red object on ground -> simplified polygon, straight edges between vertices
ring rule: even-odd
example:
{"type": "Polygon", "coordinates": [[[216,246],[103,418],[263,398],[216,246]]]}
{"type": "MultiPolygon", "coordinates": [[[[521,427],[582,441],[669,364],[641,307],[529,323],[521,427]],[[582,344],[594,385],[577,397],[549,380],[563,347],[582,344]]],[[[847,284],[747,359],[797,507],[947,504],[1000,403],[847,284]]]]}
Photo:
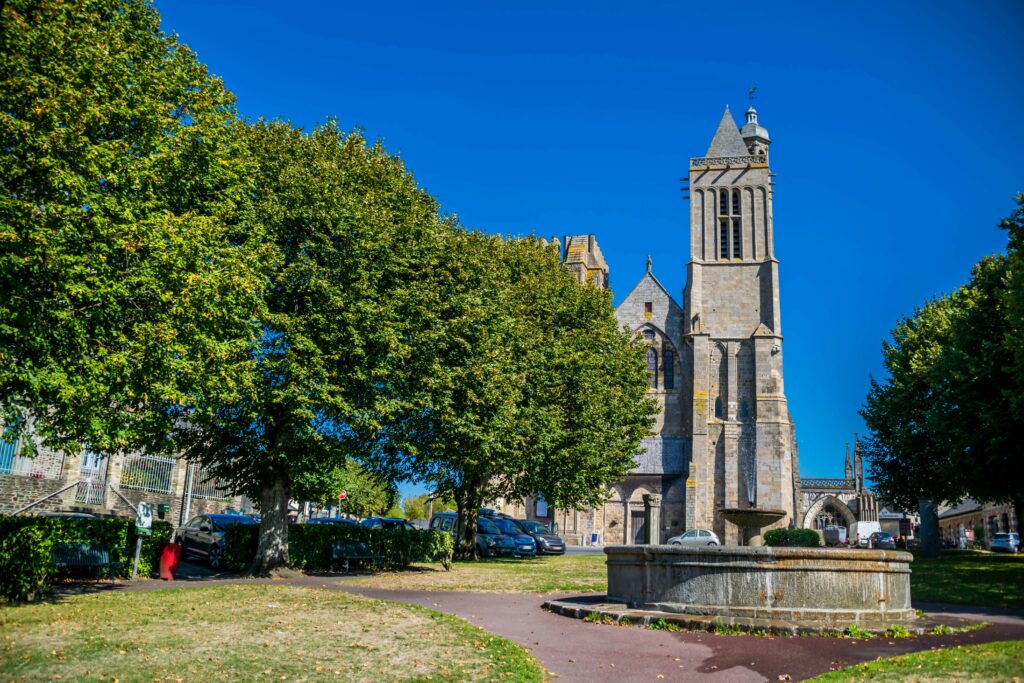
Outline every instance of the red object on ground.
{"type": "Polygon", "coordinates": [[[174,580],[174,576],[177,570],[181,556],[182,549],[182,545],[178,543],[167,543],[161,551],[159,566],[159,575],[161,579],[169,580],[174,580]]]}

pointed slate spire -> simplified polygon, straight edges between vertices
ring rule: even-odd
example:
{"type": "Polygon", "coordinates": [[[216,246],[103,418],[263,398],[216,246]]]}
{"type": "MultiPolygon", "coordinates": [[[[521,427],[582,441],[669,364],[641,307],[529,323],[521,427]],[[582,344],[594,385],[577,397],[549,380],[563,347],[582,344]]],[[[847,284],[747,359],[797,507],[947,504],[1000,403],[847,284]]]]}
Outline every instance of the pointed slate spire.
{"type": "Polygon", "coordinates": [[[709,158],[737,156],[746,156],[750,154],[727,105],[725,111],[709,148],[705,156],[709,158]]]}

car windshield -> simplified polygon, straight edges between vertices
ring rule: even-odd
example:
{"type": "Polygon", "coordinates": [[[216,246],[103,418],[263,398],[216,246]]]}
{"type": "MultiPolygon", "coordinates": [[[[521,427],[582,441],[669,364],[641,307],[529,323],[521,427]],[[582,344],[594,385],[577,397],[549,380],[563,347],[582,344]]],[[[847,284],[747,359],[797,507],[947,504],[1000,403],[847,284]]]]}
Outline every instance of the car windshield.
{"type": "Polygon", "coordinates": [[[535,534],[547,534],[551,533],[547,526],[539,522],[527,521],[521,521],[518,523],[530,533],[535,534]]]}
{"type": "Polygon", "coordinates": [[[486,519],[478,519],[478,532],[486,534],[495,534],[499,535],[502,533],[492,520],[486,519]]]}
{"type": "Polygon", "coordinates": [[[1010,539],[1010,534],[1008,533],[997,533],[993,535],[993,540],[1006,540],[1010,539]]]}
{"type": "Polygon", "coordinates": [[[876,538],[880,540],[888,540],[892,538],[892,536],[887,533],[881,532],[875,534],[876,538]]]}
{"type": "Polygon", "coordinates": [[[517,535],[523,533],[522,529],[515,521],[504,518],[495,518],[491,520],[503,533],[517,535]]]}
{"type": "Polygon", "coordinates": [[[252,525],[257,523],[254,520],[247,516],[243,515],[239,515],[235,516],[230,516],[212,517],[213,527],[214,531],[224,531],[229,524],[245,524],[252,525]]]}

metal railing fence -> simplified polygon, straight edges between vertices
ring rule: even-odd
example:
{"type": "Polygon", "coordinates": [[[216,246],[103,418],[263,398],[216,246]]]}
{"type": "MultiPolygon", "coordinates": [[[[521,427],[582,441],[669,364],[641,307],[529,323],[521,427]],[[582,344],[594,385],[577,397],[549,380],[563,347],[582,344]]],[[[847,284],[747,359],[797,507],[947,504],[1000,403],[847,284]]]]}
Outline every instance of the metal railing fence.
{"type": "Polygon", "coordinates": [[[192,497],[214,500],[227,500],[231,497],[229,493],[226,489],[222,481],[218,479],[204,467],[197,464],[193,464],[191,481],[192,487],[192,497]]]}
{"type": "Polygon", "coordinates": [[[120,488],[131,489],[156,493],[168,493],[172,492],[173,475],[176,458],[139,454],[125,456],[121,471],[120,488]]]}

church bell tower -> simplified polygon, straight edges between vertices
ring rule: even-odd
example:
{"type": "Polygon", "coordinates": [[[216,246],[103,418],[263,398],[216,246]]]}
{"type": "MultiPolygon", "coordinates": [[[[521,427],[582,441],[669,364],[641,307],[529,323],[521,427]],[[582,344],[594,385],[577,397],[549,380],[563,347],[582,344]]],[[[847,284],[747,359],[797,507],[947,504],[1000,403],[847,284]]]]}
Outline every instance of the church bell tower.
{"type": "Polygon", "coordinates": [[[723,519],[722,508],[753,508],[787,512],[775,526],[788,526],[795,518],[794,495],[795,449],[794,432],[784,392],[778,265],[774,251],[772,200],[772,176],[768,163],[769,132],[757,122],[757,111],[750,106],[741,132],[727,107],[704,157],[690,159],[690,256],[684,300],[684,333],[692,360],[692,453],[686,492],[686,526],[714,529],[725,543],[742,542],[743,530],[723,519]]]}

